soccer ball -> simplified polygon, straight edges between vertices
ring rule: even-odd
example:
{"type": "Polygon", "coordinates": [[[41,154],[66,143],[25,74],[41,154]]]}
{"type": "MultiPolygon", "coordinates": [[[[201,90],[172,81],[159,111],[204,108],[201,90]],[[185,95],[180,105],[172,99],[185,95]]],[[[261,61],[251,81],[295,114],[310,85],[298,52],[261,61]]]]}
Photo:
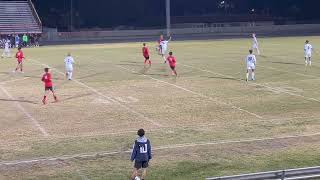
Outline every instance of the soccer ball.
{"type": "Polygon", "coordinates": [[[134,180],[141,180],[140,177],[136,176],[134,180]]]}

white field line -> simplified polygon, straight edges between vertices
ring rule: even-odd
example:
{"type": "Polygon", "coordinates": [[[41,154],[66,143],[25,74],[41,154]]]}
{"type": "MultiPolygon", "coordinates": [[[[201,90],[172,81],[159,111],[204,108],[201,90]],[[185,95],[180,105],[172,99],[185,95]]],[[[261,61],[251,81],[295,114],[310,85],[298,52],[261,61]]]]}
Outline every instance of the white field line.
{"type": "MultiPolygon", "coordinates": [[[[262,116],[260,116],[252,112],[248,111],[236,106],[223,102],[219,100],[217,100],[213,98],[200,93],[196,92],[193,91],[180,86],[170,83],[166,81],[161,80],[151,77],[151,76],[139,73],[144,76],[145,77],[149,78],[155,81],[163,83],[177,88],[190,93],[206,99],[209,100],[222,104],[246,113],[256,117],[260,119],[262,119],[262,116]]],[[[127,71],[129,71],[133,73],[138,73],[138,72],[135,71],[131,69],[126,68],[122,66],[117,66],[119,65],[115,66],[118,67],[127,71]]]]}
{"type": "MultiPolygon", "coordinates": [[[[28,117],[34,126],[40,130],[40,131],[45,137],[49,136],[49,135],[46,130],[42,127],[36,119],[18,102],[16,100],[14,103],[16,107],[28,117]]],[[[1,90],[6,94],[9,99],[14,100],[14,99],[10,93],[2,86],[0,86],[1,90]]]]}
{"type": "MultiPolygon", "coordinates": [[[[271,91],[276,92],[274,91],[286,94],[293,96],[299,97],[304,99],[310,101],[320,102],[320,100],[314,98],[310,98],[302,95],[297,94],[283,90],[271,87],[266,85],[253,82],[249,82],[248,85],[252,85],[261,86],[266,88],[270,90],[271,91]]],[[[206,72],[212,74],[218,75],[224,77],[235,79],[239,79],[237,80],[242,81],[241,79],[236,78],[232,76],[226,75],[219,73],[218,73],[208,70],[184,64],[180,64],[183,66],[187,67],[201,71],[206,72]]]]}
{"type": "Polygon", "coordinates": [[[287,71],[278,69],[279,68],[274,68],[269,66],[265,66],[258,64],[257,67],[261,67],[274,70],[280,72],[288,73],[292,73],[298,75],[311,78],[315,78],[319,79],[319,77],[312,75],[305,74],[294,72],[287,71]]]}
{"type": "MultiPolygon", "coordinates": [[[[175,149],[190,148],[204,146],[212,146],[216,145],[233,144],[254,143],[268,141],[274,141],[278,140],[291,139],[304,138],[309,137],[320,136],[320,133],[314,133],[316,134],[295,135],[281,136],[277,137],[263,138],[252,138],[244,139],[232,140],[216,141],[210,142],[188,143],[171,145],[161,146],[153,148],[153,151],[158,151],[171,149],[175,149]]],[[[36,159],[24,160],[8,161],[4,161],[0,162],[0,166],[10,166],[22,164],[29,164],[42,162],[55,161],[59,161],[75,159],[84,159],[89,158],[102,157],[110,155],[114,155],[126,153],[131,153],[131,150],[127,150],[125,151],[116,151],[110,152],[106,151],[100,152],[82,153],[82,154],[67,155],[56,157],[45,157],[36,159]]]]}
{"type": "Polygon", "coordinates": [[[5,81],[0,82],[0,84],[4,85],[4,84],[13,82],[22,81],[30,78],[31,77],[26,77],[24,78],[16,79],[5,81]]]}
{"type": "MultiPolygon", "coordinates": [[[[46,141],[51,140],[51,141],[55,140],[73,138],[93,138],[101,136],[118,136],[137,133],[136,132],[136,128],[132,130],[123,131],[115,132],[102,132],[93,134],[73,135],[50,135],[50,137],[44,139],[40,139],[36,142],[46,141]]],[[[163,126],[158,128],[150,129],[147,131],[151,134],[156,133],[159,131],[169,133],[174,133],[175,130],[187,130],[191,128],[194,129],[205,127],[215,126],[217,124],[213,123],[205,123],[201,124],[194,125],[180,126],[163,126]]],[[[295,120],[300,119],[316,120],[320,119],[320,117],[315,116],[311,116],[309,117],[300,117],[284,118],[264,119],[260,120],[263,121],[273,123],[295,120]]],[[[0,143],[0,145],[7,145],[21,143],[27,142],[25,141],[19,140],[21,141],[15,141],[12,143],[10,142],[0,143]]]]}
{"type": "MultiPolygon", "coordinates": [[[[115,103],[123,108],[128,111],[149,122],[158,127],[159,127],[163,126],[159,123],[145,116],[141,113],[138,112],[127,106],[122,104],[116,100],[111,97],[108,96],[100,92],[94,88],[87,85],[77,80],[73,79],[72,81],[90,90],[95,93],[101,97],[102,97],[114,103],[115,103]]],[[[62,72],[57,69],[53,68],[46,64],[44,64],[38,61],[33,59],[32,61],[36,62],[40,64],[45,67],[49,67],[53,70],[54,70],[60,74],[64,76],[65,76],[65,73],[62,72]]]]}

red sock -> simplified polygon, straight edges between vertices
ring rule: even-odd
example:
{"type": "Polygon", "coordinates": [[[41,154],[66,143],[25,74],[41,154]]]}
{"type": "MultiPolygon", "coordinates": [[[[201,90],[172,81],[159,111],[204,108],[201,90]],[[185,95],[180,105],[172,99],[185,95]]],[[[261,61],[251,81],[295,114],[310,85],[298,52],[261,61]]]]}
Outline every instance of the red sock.
{"type": "Polygon", "coordinates": [[[46,101],[46,96],[45,97],[44,95],[43,100],[46,101]]]}
{"type": "Polygon", "coordinates": [[[144,64],[146,64],[147,60],[146,61],[145,59],[144,64]]]}
{"type": "Polygon", "coordinates": [[[150,59],[149,62],[150,66],[152,63],[150,59]]]}

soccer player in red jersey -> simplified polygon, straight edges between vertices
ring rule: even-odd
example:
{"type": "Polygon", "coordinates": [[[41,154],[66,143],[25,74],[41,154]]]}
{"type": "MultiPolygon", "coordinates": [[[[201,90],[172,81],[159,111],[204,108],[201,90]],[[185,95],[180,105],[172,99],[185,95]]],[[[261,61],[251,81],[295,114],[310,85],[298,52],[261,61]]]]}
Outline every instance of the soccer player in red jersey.
{"type": "Polygon", "coordinates": [[[168,61],[173,74],[176,76],[177,76],[177,73],[175,67],[176,69],[176,58],[174,57],[172,52],[169,52],[169,56],[167,57],[167,61],[168,61]]]}
{"type": "Polygon", "coordinates": [[[49,72],[49,68],[45,68],[44,70],[45,72],[43,76],[42,75],[42,80],[45,84],[45,93],[42,101],[44,105],[45,104],[47,103],[47,96],[49,91],[51,91],[53,95],[55,102],[57,102],[58,101],[57,96],[56,96],[54,91],[52,82],[51,73],[49,72]]]}
{"type": "Polygon", "coordinates": [[[22,51],[20,46],[18,49],[18,52],[16,54],[17,61],[18,63],[16,69],[12,72],[15,72],[19,70],[19,68],[22,74],[23,72],[23,60],[25,57],[24,58],[24,53],[22,51]]]}
{"type": "Polygon", "coordinates": [[[144,63],[146,66],[147,61],[151,67],[151,62],[149,52],[148,46],[147,48],[146,43],[143,43],[143,45],[142,52],[145,59],[144,63]]]}

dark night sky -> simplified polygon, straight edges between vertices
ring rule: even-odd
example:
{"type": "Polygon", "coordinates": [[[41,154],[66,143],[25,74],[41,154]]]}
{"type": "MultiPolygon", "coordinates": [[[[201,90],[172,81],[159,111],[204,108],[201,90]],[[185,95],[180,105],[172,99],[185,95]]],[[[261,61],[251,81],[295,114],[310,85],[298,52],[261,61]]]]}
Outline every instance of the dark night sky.
{"type": "MultiPolygon", "coordinates": [[[[320,0],[225,0],[229,6],[227,9],[218,5],[223,0],[171,0],[172,16],[198,17],[201,16],[217,16],[230,17],[233,15],[240,15],[248,17],[253,13],[249,11],[254,8],[256,16],[267,16],[275,19],[280,18],[295,20],[308,20],[306,21],[320,20],[320,14],[318,10],[320,4],[320,0]]],[[[165,0],[73,0],[74,4],[74,20],[75,28],[100,27],[107,28],[116,27],[120,25],[143,27],[154,26],[162,26],[165,22],[165,0]]],[[[69,12],[71,0],[33,0],[44,25],[50,27],[57,27],[61,29],[66,29],[70,21],[70,14],[69,12]]],[[[196,17],[194,21],[198,21],[196,17]]],[[[227,17],[225,21],[229,21],[227,17]]],[[[234,19],[233,16],[230,21],[234,19]]],[[[189,18],[184,19],[188,21],[189,18]]]]}

